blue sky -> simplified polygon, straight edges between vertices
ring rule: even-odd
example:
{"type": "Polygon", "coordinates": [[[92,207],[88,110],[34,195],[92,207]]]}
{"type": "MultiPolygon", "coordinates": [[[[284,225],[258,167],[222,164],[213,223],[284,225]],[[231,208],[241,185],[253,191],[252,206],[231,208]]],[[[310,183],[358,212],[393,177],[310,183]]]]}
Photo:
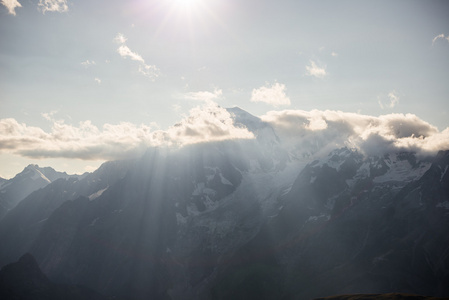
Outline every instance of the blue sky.
{"type": "MultiPolygon", "coordinates": [[[[3,137],[0,141],[0,176],[8,178],[19,172],[29,163],[53,166],[57,169],[75,172],[91,171],[105,160],[121,158],[117,153],[125,151],[138,152],[133,145],[138,148],[156,142],[141,143],[140,137],[155,132],[167,139],[175,123],[191,124],[202,113],[201,108],[238,106],[257,116],[268,116],[280,111],[338,111],[376,117],[384,115],[411,114],[433,126],[435,132],[443,132],[449,125],[449,1],[338,1],[136,0],[126,1],[2,0],[0,8],[0,129],[3,137]],[[87,141],[104,135],[115,136],[106,142],[112,147],[111,139],[122,140],[121,149],[94,152],[102,146],[90,144],[88,152],[82,145],[87,141]],[[57,145],[68,138],[70,142],[61,148],[57,145]]],[[[245,137],[248,133],[231,130],[232,134],[245,137]]]]}

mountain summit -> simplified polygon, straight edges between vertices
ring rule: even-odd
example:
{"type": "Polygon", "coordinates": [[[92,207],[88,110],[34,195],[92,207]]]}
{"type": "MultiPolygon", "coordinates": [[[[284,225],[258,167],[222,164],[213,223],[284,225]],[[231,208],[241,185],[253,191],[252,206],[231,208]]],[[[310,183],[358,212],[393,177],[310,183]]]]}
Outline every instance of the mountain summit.
{"type": "Polygon", "coordinates": [[[32,192],[44,187],[50,183],[62,178],[65,179],[83,177],[76,175],[69,175],[64,172],[56,172],[53,168],[49,167],[42,168],[34,164],[29,164],[22,172],[18,174],[12,179],[0,181],[0,220],[5,216],[7,212],[13,208],[23,199],[32,192]]]}

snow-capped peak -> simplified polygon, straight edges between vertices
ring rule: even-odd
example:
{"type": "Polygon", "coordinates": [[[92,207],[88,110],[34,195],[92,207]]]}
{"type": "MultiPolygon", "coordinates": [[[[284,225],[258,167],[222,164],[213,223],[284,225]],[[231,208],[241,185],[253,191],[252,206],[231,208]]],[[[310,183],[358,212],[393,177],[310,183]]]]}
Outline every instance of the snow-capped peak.
{"type": "Polygon", "coordinates": [[[31,164],[27,166],[22,173],[23,175],[27,175],[31,177],[28,177],[33,180],[36,180],[40,178],[47,182],[47,183],[51,183],[51,180],[46,177],[41,170],[38,165],[35,165],[31,164]]]}

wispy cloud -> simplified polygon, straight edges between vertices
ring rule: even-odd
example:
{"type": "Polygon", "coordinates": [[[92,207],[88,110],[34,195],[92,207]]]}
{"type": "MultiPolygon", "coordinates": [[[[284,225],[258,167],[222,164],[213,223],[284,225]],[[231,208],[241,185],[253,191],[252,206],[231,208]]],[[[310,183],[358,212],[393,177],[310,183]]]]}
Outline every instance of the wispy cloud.
{"type": "Polygon", "coordinates": [[[88,67],[94,65],[96,65],[96,62],[94,61],[87,60],[83,62],[81,62],[81,65],[85,66],[83,67],[88,67]]]}
{"type": "Polygon", "coordinates": [[[177,112],[177,113],[181,110],[182,106],[178,104],[172,104],[171,107],[173,110],[173,111],[177,112]]]}
{"type": "Polygon", "coordinates": [[[393,91],[389,92],[385,98],[385,95],[381,96],[378,96],[378,103],[381,109],[384,109],[387,105],[389,108],[393,108],[397,105],[398,105],[400,98],[398,94],[394,89],[393,91]],[[386,97],[387,98],[388,104],[384,104],[383,101],[386,97]]]}
{"type": "Polygon", "coordinates": [[[43,14],[48,11],[53,12],[67,12],[68,10],[67,0],[39,0],[39,1],[38,5],[43,14]]]}
{"type": "Polygon", "coordinates": [[[184,98],[192,100],[207,102],[211,102],[222,96],[222,90],[217,88],[212,92],[206,91],[190,92],[183,95],[184,98]]]}
{"type": "Polygon", "coordinates": [[[196,143],[216,141],[231,139],[250,139],[255,137],[246,128],[236,127],[228,111],[211,102],[205,105],[191,109],[189,115],[173,126],[165,130],[157,130],[157,126],[144,124],[138,125],[126,122],[115,124],[106,124],[99,128],[90,121],[81,122],[76,126],[67,124],[62,120],[53,120],[53,113],[44,114],[52,124],[52,129],[48,132],[38,127],[28,126],[11,118],[0,120],[0,152],[9,153],[32,158],[74,158],[88,160],[112,160],[130,157],[142,154],[150,146],[169,146],[178,147],[196,143]]]}
{"type": "Polygon", "coordinates": [[[54,115],[59,112],[56,110],[54,110],[46,113],[43,113],[41,114],[43,118],[47,120],[48,121],[54,121],[53,116],[54,115]]]}
{"type": "Polygon", "coordinates": [[[7,8],[9,14],[14,15],[16,15],[15,9],[18,7],[22,7],[22,5],[16,0],[2,0],[1,3],[2,4],[7,8]]]}
{"type": "Polygon", "coordinates": [[[336,57],[338,56],[338,53],[334,52],[333,53],[332,51],[331,56],[336,57]]]}
{"type": "Polygon", "coordinates": [[[147,77],[153,81],[159,77],[160,71],[155,65],[148,65],[140,54],[132,51],[126,44],[127,38],[119,32],[113,40],[120,45],[117,51],[121,57],[125,58],[129,58],[140,63],[138,70],[141,74],[147,77]]]}
{"type": "Polygon", "coordinates": [[[159,77],[160,71],[156,66],[152,65],[148,65],[144,63],[143,64],[139,66],[139,72],[143,75],[147,77],[151,80],[153,81],[157,78],[159,77]]]}
{"type": "Polygon", "coordinates": [[[397,91],[391,91],[388,95],[388,97],[390,101],[389,105],[391,109],[392,108],[395,107],[399,102],[399,97],[396,92],[397,91]]]}
{"type": "MultiPolygon", "coordinates": [[[[440,34],[436,36],[435,36],[432,41],[432,45],[434,45],[437,40],[440,39],[445,39],[445,35],[444,34],[440,34]]],[[[449,42],[449,36],[448,36],[446,38],[449,42]]]]}
{"type": "Polygon", "coordinates": [[[306,66],[306,75],[311,76],[313,76],[319,78],[323,78],[328,74],[326,71],[325,66],[323,67],[318,66],[314,61],[310,60],[310,65],[306,66]]]}
{"type": "Polygon", "coordinates": [[[271,86],[263,86],[257,89],[253,89],[250,101],[253,102],[261,102],[269,104],[276,107],[283,106],[287,106],[291,104],[290,100],[287,96],[285,92],[285,84],[276,83],[271,86]]]}
{"type": "Polygon", "coordinates": [[[272,125],[283,142],[300,155],[325,155],[335,148],[346,146],[358,149],[366,154],[379,155],[392,151],[413,151],[423,155],[436,153],[437,151],[449,149],[449,127],[439,133],[437,128],[412,114],[390,114],[377,117],[352,113],[347,113],[339,111],[323,111],[315,110],[309,111],[291,110],[269,112],[261,118],[272,125]]]}
{"type": "Polygon", "coordinates": [[[119,44],[123,44],[126,43],[127,39],[122,33],[118,33],[114,39],[114,43],[115,42],[119,44]]]}
{"type": "Polygon", "coordinates": [[[124,45],[121,45],[117,50],[117,51],[123,58],[127,58],[127,57],[133,60],[138,61],[143,63],[145,62],[143,58],[138,54],[130,50],[128,46],[124,45]]]}
{"type": "Polygon", "coordinates": [[[98,82],[96,83],[101,84],[102,80],[101,82],[101,79],[96,77],[95,79],[94,77],[95,82],[98,82]]]}

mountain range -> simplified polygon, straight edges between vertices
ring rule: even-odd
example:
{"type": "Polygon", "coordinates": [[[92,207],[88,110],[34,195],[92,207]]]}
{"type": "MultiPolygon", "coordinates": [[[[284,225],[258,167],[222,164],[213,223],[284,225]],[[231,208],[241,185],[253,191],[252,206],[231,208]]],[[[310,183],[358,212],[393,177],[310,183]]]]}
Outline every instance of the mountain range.
{"type": "Polygon", "coordinates": [[[42,168],[37,165],[28,165],[24,170],[13,178],[8,180],[0,178],[0,220],[23,199],[32,192],[44,187],[50,183],[55,181],[58,179],[81,178],[86,175],[69,175],[64,172],[58,172],[49,167],[42,168]]]}
{"type": "Polygon", "coordinates": [[[139,158],[104,163],[97,171],[79,176],[72,176],[32,165],[12,179],[0,182],[0,204],[6,208],[0,220],[0,266],[7,266],[29,253],[49,280],[58,284],[83,287],[114,299],[309,299],[340,294],[367,293],[407,293],[445,297],[449,294],[449,151],[440,151],[437,155],[424,157],[412,152],[399,151],[370,156],[351,148],[338,148],[323,156],[309,154],[301,157],[296,150],[287,148],[270,125],[238,108],[228,109],[236,125],[248,128],[257,138],[196,144],[177,149],[165,148],[150,148],[139,158]]]}

